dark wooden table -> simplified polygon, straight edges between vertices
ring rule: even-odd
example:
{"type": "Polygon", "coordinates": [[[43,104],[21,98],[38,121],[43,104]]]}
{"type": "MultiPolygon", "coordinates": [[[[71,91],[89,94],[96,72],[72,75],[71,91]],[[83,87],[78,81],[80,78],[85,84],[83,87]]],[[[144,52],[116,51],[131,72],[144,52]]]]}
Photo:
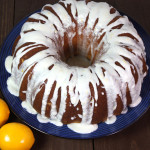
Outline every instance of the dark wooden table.
{"type": "MultiPolygon", "coordinates": [[[[138,121],[126,129],[120,132],[110,136],[96,139],[84,140],[78,140],[66,139],[44,134],[32,129],[34,133],[36,141],[31,150],[149,150],[150,148],[150,108],[138,121]]],[[[1,46],[7,35],[13,28],[21,19],[29,14],[34,11],[41,8],[44,4],[49,3],[54,3],[58,1],[56,0],[4,0],[0,0],[0,44],[1,46]]],[[[119,10],[125,13],[130,16],[138,22],[150,35],[150,0],[102,0],[109,3],[115,7],[119,10]]],[[[18,118],[11,113],[10,117],[8,122],[22,122],[18,118]]],[[[0,92],[0,98],[3,98],[2,94],[0,92]]]]}

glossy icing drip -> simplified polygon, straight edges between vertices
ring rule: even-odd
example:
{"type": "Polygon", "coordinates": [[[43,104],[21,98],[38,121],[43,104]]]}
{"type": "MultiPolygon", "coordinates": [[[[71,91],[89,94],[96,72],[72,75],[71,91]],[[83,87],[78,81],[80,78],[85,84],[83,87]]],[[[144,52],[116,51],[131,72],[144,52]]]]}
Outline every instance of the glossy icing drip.
{"type": "Polygon", "coordinates": [[[87,134],[93,132],[98,129],[98,125],[96,124],[92,125],[92,124],[76,123],[71,123],[73,124],[69,124],[67,125],[69,129],[73,130],[75,132],[83,134],[87,134]]]}
{"type": "Polygon", "coordinates": [[[26,102],[27,101],[23,101],[21,104],[21,106],[25,109],[27,109],[25,110],[31,114],[37,114],[36,110],[33,108],[31,104],[26,102]]]}
{"type": "Polygon", "coordinates": [[[7,72],[11,73],[11,66],[13,59],[13,57],[12,56],[8,56],[5,61],[5,67],[7,71],[7,72]]]}
{"type": "Polygon", "coordinates": [[[126,102],[131,101],[130,106],[135,106],[139,103],[140,97],[141,86],[145,75],[146,75],[147,69],[145,62],[145,49],[141,39],[131,23],[126,16],[122,16],[114,8],[103,2],[96,3],[92,1],[87,3],[85,1],[65,0],[53,5],[48,4],[43,7],[40,13],[36,13],[30,16],[26,23],[23,26],[20,33],[20,38],[16,45],[13,58],[11,76],[8,80],[8,88],[11,93],[15,95],[20,95],[21,99],[25,100],[33,106],[42,116],[46,116],[53,120],[67,124],[75,122],[80,122],[87,125],[101,122],[106,120],[107,123],[111,123],[115,121],[115,117],[114,112],[126,113],[128,103],[126,102]],[[90,61],[91,65],[85,68],[74,66],[70,66],[64,62],[70,57],[75,55],[86,56],[90,61]],[[102,99],[107,107],[106,112],[106,117],[102,117],[99,122],[94,121],[93,117],[96,116],[94,112],[102,108],[100,101],[102,101],[102,99]],[[12,86],[11,82],[16,83],[16,92],[11,92],[12,86]],[[65,121],[66,116],[72,121],[65,121]],[[76,113],[69,113],[72,109],[76,113]],[[119,108],[118,109],[118,104],[123,107],[119,108]],[[35,104],[37,103],[41,104],[38,106],[35,104]],[[114,118],[110,121],[108,118],[114,118]]]}

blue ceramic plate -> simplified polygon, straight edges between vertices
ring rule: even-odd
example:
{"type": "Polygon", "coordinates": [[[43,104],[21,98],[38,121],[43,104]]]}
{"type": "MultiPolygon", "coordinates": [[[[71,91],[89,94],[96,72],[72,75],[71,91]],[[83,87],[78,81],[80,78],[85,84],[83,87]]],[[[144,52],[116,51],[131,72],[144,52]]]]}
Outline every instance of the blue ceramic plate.
{"type": "MultiPolygon", "coordinates": [[[[26,17],[16,25],[6,39],[2,46],[0,54],[0,84],[1,90],[5,98],[11,109],[18,117],[24,121],[29,125],[38,130],[47,134],[49,134],[61,137],[77,139],[83,139],[96,138],[116,133],[132,124],[142,116],[148,109],[150,105],[150,69],[148,73],[148,74],[144,80],[141,93],[142,98],[142,102],[137,107],[133,108],[129,108],[129,111],[125,114],[117,117],[117,121],[113,124],[109,125],[104,123],[100,123],[98,126],[98,130],[92,133],[88,134],[79,134],[72,131],[65,125],[61,126],[63,127],[58,127],[50,123],[42,123],[38,122],[36,115],[29,114],[26,110],[21,107],[21,100],[17,97],[11,95],[7,89],[6,81],[10,75],[5,69],[4,63],[5,63],[6,56],[11,55],[12,47],[14,41],[19,34],[22,26],[27,19],[29,17],[26,17]]],[[[150,38],[140,25],[137,24],[134,20],[130,19],[133,23],[138,32],[142,38],[144,42],[146,48],[147,58],[147,63],[150,68],[150,38]]]]}

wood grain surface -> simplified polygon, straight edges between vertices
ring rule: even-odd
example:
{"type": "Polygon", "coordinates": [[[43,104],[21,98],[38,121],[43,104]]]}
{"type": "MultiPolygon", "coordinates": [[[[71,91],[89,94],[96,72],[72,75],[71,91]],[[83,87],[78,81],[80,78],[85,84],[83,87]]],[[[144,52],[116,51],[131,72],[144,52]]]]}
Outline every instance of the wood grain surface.
{"type": "MultiPolygon", "coordinates": [[[[110,136],[96,139],[84,140],[78,140],[66,139],[49,135],[46,135],[34,129],[31,129],[34,133],[36,141],[33,147],[32,146],[32,150],[149,150],[150,148],[150,110],[148,110],[138,121],[129,127],[120,132],[110,136]]],[[[13,29],[13,26],[17,24],[20,20],[28,15],[33,12],[41,8],[44,4],[49,3],[54,4],[59,0],[0,0],[0,46],[1,46],[8,33],[13,29]]],[[[150,36],[150,0],[103,0],[104,1],[109,3],[115,7],[119,10],[130,16],[142,26],[147,32],[150,36]]],[[[12,112],[8,121],[9,122],[23,122],[16,117],[12,112]]],[[[4,98],[1,92],[0,94],[0,98],[4,98]]],[[[102,0],[96,0],[101,2],[102,0]]]]}

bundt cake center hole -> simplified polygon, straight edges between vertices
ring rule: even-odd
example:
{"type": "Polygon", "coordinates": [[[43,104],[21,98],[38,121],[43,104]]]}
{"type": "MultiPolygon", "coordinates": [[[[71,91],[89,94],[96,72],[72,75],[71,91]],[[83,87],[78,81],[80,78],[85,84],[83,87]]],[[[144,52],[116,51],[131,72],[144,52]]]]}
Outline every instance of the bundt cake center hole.
{"type": "Polygon", "coordinates": [[[74,56],[69,58],[68,59],[66,63],[70,66],[74,66],[86,68],[90,66],[91,65],[91,61],[86,58],[87,57],[80,55],[76,55],[78,56],[74,56]]]}

